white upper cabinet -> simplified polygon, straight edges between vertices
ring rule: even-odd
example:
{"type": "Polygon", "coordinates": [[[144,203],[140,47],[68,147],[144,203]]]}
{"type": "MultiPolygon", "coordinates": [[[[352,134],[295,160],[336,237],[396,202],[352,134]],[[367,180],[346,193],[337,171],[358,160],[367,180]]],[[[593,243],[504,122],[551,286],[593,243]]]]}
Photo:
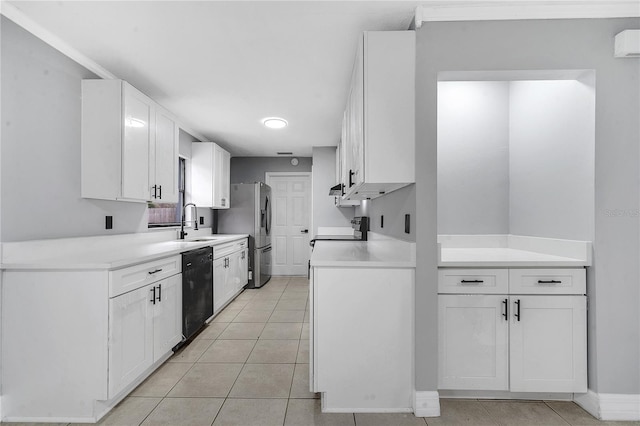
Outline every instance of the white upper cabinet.
{"type": "Polygon", "coordinates": [[[359,42],[343,124],[343,140],[342,177],[347,199],[365,199],[374,198],[415,182],[415,33],[411,31],[386,31],[382,32],[364,32],[359,42]]]}
{"type": "Polygon", "coordinates": [[[230,180],[230,154],[215,143],[209,142],[194,142],[192,146],[192,201],[199,207],[209,207],[219,209],[224,209],[229,208],[230,180]]]}
{"type": "Polygon", "coordinates": [[[177,202],[177,169],[178,133],[176,121],[150,98],[122,80],[96,80],[82,80],[81,194],[83,198],[145,202],[153,201],[177,202]]]}
{"type": "Polygon", "coordinates": [[[155,115],[155,144],[152,144],[152,149],[150,159],[150,171],[151,199],[155,201],[167,203],[174,203],[178,202],[178,182],[177,178],[178,174],[178,136],[179,128],[176,121],[169,112],[161,108],[157,108],[155,115]]]}

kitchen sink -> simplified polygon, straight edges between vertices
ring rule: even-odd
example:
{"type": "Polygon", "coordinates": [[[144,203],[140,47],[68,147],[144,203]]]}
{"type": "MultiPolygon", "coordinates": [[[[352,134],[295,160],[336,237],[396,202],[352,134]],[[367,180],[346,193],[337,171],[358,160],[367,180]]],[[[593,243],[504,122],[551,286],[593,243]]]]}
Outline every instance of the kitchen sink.
{"type": "Polygon", "coordinates": [[[186,240],[182,240],[185,242],[206,242],[213,241],[218,239],[220,238],[214,237],[203,237],[194,239],[186,240]]]}

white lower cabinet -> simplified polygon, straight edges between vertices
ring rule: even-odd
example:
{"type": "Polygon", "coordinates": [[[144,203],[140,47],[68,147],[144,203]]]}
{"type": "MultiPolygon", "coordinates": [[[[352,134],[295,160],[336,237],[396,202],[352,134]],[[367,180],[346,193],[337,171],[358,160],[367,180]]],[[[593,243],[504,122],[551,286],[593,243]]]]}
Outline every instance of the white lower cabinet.
{"type": "Polygon", "coordinates": [[[248,258],[247,239],[242,240],[214,247],[213,279],[214,281],[214,314],[219,313],[243,288],[248,282],[248,258]]]}
{"type": "Polygon", "coordinates": [[[156,362],[168,353],[182,338],[181,316],[182,306],[181,290],[182,275],[178,274],[122,295],[109,299],[109,398],[114,397],[156,362]]]}
{"type": "Polygon", "coordinates": [[[311,315],[310,340],[310,386],[312,392],[322,392],[322,410],[329,412],[352,412],[402,411],[411,409],[413,389],[414,268],[347,268],[313,267],[310,293],[311,315]]]}
{"type": "Polygon", "coordinates": [[[115,396],[124,388],[153,364],[153,348],[154,344],[153,327],[153,306],[151,305],[149,293],[150,288],[147,286],[119,296],[109,300],[109,397],[115,396]]]}
{"type": "MultiPolygon", "coordinates": [[[[468,287],[469,281],[487,282],[484,278],[475,276],[470,281],[469,274],[461,270],[444,274],[441,269],[440,278],[447,277],[447,283],[440,282],[441,290],[446,288],[457,294],[439,294],[439,388],[443,390],[484,390],[488,391],[577,393],[587,391],[586,336],[586,297],[581,294],[513,294],[521,291],[520,282],[513,286],[511,280],[508,287],[510,294],[480,294],[486,290],[482,286],[468,287]],[[460,276],[458,288],[449,278],[454,275],[460,276]]],[[[569,292],[585,293],[584,270],[565,275],[573,277],[574,285],[569,292]]],[[[535,270],[511,270],[511,276],[534,275],[535,270]]],[[[535,284],[547,285],[550,280],[541,275],[535,284]]],[[[483,276],[492,275],[492,270],[486,270],[483,276]]],[[[562,275],[562,271],[556,269],[553,274],[562,275]]],[[[563,287],[561,280],[556,280],[558,286],[563,287]]]]}
{"type": "Polygon", "coordinates": [[[491,295],[439,295],[439,389],[508,390],[509,386],[508,352],[509,348],[508,336],[509,332],[508,321],[503,317],[505,296],[491,295]]]}
{"type": "Polygon", "coordinates": [[[587,392],[586,327],[586,296],[510,296],[512,312],[510,326],[510,390],[514,392],[587,392]]]}
{"type": "Polygon", "coordinates": [[[171,354],[171,350],[181,339],[182,279],[180,258],[179,254],[115,270],[22,270],[2,271],[2,368],[1,372],[4,395],[2,401],[2,421],[23,422],[95,423],[141,382],[171,354]]]}

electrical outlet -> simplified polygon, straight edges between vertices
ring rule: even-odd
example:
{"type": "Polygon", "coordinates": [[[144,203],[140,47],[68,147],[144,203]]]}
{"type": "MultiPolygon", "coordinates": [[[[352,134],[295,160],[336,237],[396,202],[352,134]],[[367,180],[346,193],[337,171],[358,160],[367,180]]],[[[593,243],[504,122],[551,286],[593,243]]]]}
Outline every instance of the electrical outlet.
{"type": "Polygon", "coordinates": [[[113,216],[106,216],[105,225],[105,229],[112,229],[113,227],[113,216]]]}
{"type": "Polygon", "coordinates": [[[204,225],[204,217],[200,216],[199,219],[199,223],[200,225],[204,225]]]}

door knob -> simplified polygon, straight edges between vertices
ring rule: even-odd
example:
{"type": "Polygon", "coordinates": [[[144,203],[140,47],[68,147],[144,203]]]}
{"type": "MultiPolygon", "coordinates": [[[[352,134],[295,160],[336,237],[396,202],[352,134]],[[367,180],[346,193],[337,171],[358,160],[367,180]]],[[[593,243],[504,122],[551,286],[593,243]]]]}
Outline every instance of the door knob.
{"type": "Polygon", "coordinates": [[[301,233],[305,233],[305,234],[309,232],[309,230],[307,229],[303,229],[305,230],[301,230],[301,233]]]}

